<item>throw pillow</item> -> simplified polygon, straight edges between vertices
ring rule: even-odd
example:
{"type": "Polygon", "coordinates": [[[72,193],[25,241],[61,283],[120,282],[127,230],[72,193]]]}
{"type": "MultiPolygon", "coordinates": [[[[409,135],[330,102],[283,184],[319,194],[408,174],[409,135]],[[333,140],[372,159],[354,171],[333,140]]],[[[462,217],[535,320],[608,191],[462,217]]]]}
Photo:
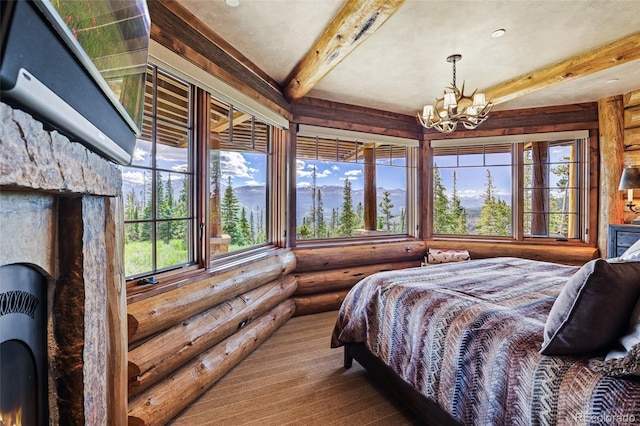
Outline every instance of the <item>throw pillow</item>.
{"type": "Polygon", "coordinates": [[[466,250],[442,249],[429,248],[427,254],[427,264],[435,264],[470,260],[470,253],[466,250]]]}
{"type": "Polygon", "coordinates": [[[631,317],[628,333],[621,338],[618,346],[610,351],[603,360],[597,359],[590,360],[589,364],[593,371],[609,375],[616,376],[631,375],[640,376],[640,299],[638,299],[631,317]]]}
{"type": "Polygon", "coordinates": [[[603,259],[596,259],[586,263],[569,279],[551,308],[544,330],[544,341],[540,352],[545,355],[574,355],[606,350],[610,349],[617,339],[626,332],[631,313],[640,294],[640,262],[610,263],[603,259]]]}

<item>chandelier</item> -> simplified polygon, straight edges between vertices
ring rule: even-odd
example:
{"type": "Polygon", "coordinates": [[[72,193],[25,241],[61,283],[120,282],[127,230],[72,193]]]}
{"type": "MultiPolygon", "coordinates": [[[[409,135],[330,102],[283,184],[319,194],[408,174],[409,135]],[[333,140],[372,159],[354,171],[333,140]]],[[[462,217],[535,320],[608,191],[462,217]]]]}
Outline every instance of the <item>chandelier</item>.
{"type": "Polygon", "coordinates": [[[461,60],[462,56],[459,54],[454,54],[445,59],[453,64],[453,81],[452,86],[445,89],[443,98],[437,98],[433,105],[425,105],[422,114],[417,114],[420,124],[426,128],[434,128],[443,133],[450,133],[455,131],[456,127],[459,122],[463,124],[466,129],[474,129],[480,124],[486,120],[493,105],[491,102],[486,102],[484,93],[477,93],[477,89],[469,96],[464,95],[464,81],[461,90],[456,87],[456,62],[461,60]]]}

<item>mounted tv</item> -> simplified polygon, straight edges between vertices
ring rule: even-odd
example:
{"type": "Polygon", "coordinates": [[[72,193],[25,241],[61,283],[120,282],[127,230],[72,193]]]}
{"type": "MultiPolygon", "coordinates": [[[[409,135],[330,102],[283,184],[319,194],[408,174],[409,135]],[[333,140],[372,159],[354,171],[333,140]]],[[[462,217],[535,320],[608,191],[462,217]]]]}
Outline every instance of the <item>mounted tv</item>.
{"type": "Polygon", "coordinates": [[[93,0],[89,1],[67,0],[0,0],[2,10],[0,84],[0,101],[22,109],[44,122],[48,128],[57,130],[116,163],[124,165],[130,164],[142,123],[144,101],[145,79],[150,29],[150,18],[145,0],[93,0]]]}

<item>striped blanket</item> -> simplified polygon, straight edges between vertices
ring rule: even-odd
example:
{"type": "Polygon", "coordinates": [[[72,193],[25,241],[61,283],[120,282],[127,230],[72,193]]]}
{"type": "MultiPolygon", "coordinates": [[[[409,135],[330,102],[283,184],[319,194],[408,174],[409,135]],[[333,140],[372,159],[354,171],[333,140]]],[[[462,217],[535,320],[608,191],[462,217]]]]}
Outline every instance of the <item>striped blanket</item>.
{"type": "Polygon", "coordinates": [[[334,348],[350,342],[364,342],[369,350],[388,365],[415,389],[437,403],[454,418],[465,425],[640,424],[640,379],[618,378],[597,374],[588,368],[588,359],[577,357],[550,357],[539,354],[546,318],[556,297],[567,280],[577,271],[577,267],[513,258],[494,258],[379,273],[365,278],[349,292],[339,312],[331,343],[334,348]]]}

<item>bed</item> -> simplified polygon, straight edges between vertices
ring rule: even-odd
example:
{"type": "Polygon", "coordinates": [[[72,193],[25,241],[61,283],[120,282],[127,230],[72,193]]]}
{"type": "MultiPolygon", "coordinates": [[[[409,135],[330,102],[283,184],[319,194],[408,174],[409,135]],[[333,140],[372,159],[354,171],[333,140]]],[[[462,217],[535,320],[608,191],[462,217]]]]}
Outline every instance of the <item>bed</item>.
{"type": "Polygon", "coordinates": [[[378,273],[364,279],[351,289],[340,308],[331,340],[332,347],[345,346],[345,367],[350,367],[353,357],[395,393],[427,424],[501,425],[520,424],[640,424],[640,345],[633,339],[635,326],[640,339],[640,262],[595,260],[581,267],[515,258],[502,258],[473,260],[378,273]],[[601,276],[602,271],[619,275],[601,276]]]}

